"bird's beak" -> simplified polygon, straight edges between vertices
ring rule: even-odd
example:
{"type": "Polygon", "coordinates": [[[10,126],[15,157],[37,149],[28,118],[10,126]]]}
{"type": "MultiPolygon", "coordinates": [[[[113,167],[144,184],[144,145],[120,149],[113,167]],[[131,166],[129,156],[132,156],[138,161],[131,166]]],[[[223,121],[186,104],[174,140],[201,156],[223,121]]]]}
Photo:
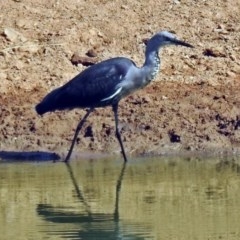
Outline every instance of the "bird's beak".
{"type": "Polygon", "coordinates": [[[172,42],[174,42],[174,44],[183,46],[187,47],[194,48],[194,46],[186,42],[176,39],[172,42]]]}

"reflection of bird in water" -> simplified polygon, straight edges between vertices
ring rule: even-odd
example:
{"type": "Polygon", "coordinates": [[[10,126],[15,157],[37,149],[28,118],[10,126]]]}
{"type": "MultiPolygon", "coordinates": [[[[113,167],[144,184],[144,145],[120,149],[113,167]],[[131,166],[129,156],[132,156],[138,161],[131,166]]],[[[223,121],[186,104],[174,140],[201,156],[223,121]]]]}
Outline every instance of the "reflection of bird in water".
{"type": "MultiPolygon", "coordinates": [[[[136,224],[128,224],[121,220],[119,214],[119,206],[120,194],[122,182],[126,168],[126,164],[124,163],[121,170],[116,186],[116,195],[114,213],[93,213],[90,208],[87,202],[78,186],[71,167],[67,162],[66,166],[69,173],[74,186],[76,195],[80,202],[80,203],[84,205],[85,213],[75,213],[67,211],[65,207],[54,207],[50,205],[40,204],[38,205],[37,210],[38,215],[42,217],[45,221],[50,222],[57,224],[56,229],[58,226],[61,230],[54,230],[48,234],[54,234],[61,235],[70,239],[85,239],[83,240],[92,239],[105,239],[103,240],[127,239],[131,240],[132,239],[136,240],[145,239],[141,234],[140,228],[142,231],[144,228],[136,224]],[[64,227],[63,224],[67,224],[67,228],[64,227]],[[76,224],[74,225],[68,225],[70,224],[76,224]],[[65,232],[64,229],[68,229],[65,232]]],[[[52,230],[54,227],[52,224],[52,230]]]]}
{"type": "Polygon", "coordinates": [[[64,85],[52,91],[35,107],[38,114],[42,115],[47,112],[51,112],[56,110],[60,110],[78,108],[90,108],[87,112],[76,128],[70,149],[65,159],[65,163],[69,160],[79,132],[91,112],[96,108],[101,107],[112,106],[114,114],[115,120],[116,136],[120,145],[124,160],[127,161],[127,159],[118,126],[118,105],[120,100],[131,93],[148,85],[155,77],[159,71],[160,63],[160,59],[158,53],[160,48],[169,45],[179,45],[187,47],[191,47],[193,46],[183,41],[178,40],[173,34],[165,31],[156,34],[147,42],[144,65],[141,68],[137,67],[133,61],[129,59],[121,57],[109,59],[96,64],[86,69],[64,85]]]}
{"type": "Polygon", "coordinates": [[[230,160],[219,160],[221,161],[217,163],[216,166],[216,170],[219,172],[226,170],[230,170],[229,169],[234,172],[239,173],[240,173],[240,168],[239,164],[234,160],[236,159],[232,159],[230,160]]]}

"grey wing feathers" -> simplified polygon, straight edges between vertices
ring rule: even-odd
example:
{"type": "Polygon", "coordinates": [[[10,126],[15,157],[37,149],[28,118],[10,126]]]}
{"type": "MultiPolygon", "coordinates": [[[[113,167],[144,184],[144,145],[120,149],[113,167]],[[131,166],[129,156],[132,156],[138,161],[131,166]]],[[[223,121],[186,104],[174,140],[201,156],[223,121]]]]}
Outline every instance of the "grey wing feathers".
{"type": "Polygon", "coordinates": [[[114,58],[101,62],[86,69],[71,80],[67,83],[61,87],[56,89],[51,92],[43,99],[41,103],[36,106],[36,109],[39,114],[44,114],[45,112],[59,110],[76,108],[93,107],[104,106],[109,104],[108,100],[118,91],[117,86],[124,78],[127,73],[130,65],[134,64],[131,60],[124,58],[114,58]]]}
{"type": "Polygon", "coordinates": [[[91,106],[97,105],[97,102],[101,102],[104,99],[109,97],[115,93],[118,89],[116,88],[119,83],[124,80],[124,78],[128,71],[129,67],[132,63],[130,60],[123,58],[114,58],[116,59],[111,59],[92,66],[92,67],[88,68],[84,71],[78,75],[64,86],[63,86],[68,93],[69,91],[69,96],[75,96],[78,100],[78,104],[82,103],[85,106],[91,106]]]}

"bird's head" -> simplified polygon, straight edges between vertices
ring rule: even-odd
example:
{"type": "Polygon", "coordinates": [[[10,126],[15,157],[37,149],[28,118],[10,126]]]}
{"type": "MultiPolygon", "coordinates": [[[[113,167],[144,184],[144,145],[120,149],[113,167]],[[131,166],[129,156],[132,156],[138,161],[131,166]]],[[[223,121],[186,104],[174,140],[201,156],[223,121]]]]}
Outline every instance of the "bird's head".
{"type": "Polygon", "coordinates": [[[147,48],[151,49],[152,50],[157,50],[161,47],[168,45],[179,45],[187,47],[189,47],[193,48],[194,47],[190,44],[184,41],[177,39],[177,37],[173,34],[167,31],[161,31],[154,35],[147,43],[147,48]]]}

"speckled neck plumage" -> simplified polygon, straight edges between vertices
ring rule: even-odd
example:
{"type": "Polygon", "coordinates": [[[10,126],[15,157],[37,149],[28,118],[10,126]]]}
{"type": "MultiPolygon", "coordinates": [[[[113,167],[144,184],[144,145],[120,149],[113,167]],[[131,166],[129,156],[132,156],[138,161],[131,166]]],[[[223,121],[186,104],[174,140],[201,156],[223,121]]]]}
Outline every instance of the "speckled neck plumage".
{"type": "Polygon", "coordinates": [[[150,77],[150,81],[154,79],[159,71],[160,65],[160,59],[158,53],[159,52],[156,52],[154,58],[154,65],[153,70],[150,77]]]}
{"type": "Polygon", "coordinates": [[[159,52],[155,52],[153,58],[152,56],[150,63],[151,61],[150,65],[151,63],[150,67],[150,71],[147,77],[147,80],[149,84],[156,76],[159,71],[160,65],[160,59],[158,53],[159,52]]]}

